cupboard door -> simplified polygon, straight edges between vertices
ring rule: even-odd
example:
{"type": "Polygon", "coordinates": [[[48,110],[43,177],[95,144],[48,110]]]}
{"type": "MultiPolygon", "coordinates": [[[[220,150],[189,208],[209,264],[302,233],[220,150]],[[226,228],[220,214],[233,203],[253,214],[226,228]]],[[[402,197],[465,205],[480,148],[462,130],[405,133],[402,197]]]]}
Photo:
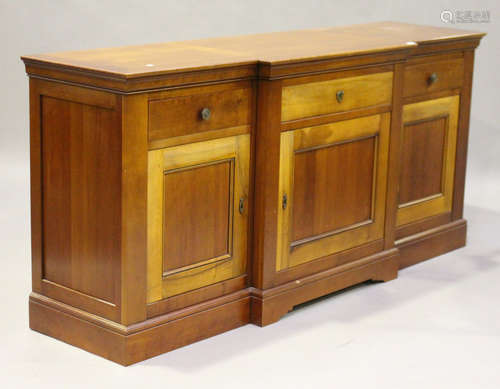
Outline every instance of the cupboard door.
{"type": "Polygon", "coordinates": [[[307,262],[382,238],[384,226],[390,113],[385,113],[345,121],[290,131],[281,133],[278,223],[278,244],[276,270],[281,270],[307,262]]]}
{"type": "Polygon", "coordinates": [[[156,150],[149,151],[148,204],[148,302],[152,302],[238,276],[245,272],[247,245],[247,240],[249,164],[249,134],[156,150]]]}
{"type": "Polygon", "coordinates": [[[452,206],[453,186],[456,149],[459,96],[452,96],[405,105],[403,109],[403,126],[401,157],[401,172],[399,186],[399,205],[397,213],[397,225],[401,226],[422,219],[451,211],[452,206]]]}

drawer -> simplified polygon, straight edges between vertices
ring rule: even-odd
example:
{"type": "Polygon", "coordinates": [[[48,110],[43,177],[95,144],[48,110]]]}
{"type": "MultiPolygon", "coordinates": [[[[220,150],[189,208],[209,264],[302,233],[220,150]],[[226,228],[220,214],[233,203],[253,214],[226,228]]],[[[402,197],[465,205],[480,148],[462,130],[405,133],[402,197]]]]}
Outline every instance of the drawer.
{"type": "Polygon", "coordinates": [[[392,95],[392,86],[393,72],[388,72],[379,73],[322,81],[285,86],[282,91],[282,121],[287,121],[361,108],[391,103],[392,95]]]}
{"type": "Polygon", "coordinates": [[[189,135],[227,128],[248,125],[251,121],[251,98],[252,92],[251,88],[240,88],[212,92],[150,100],[148,112],[149,124],[148,136],[151,143],[158,140],[189,135]]]}
{"type": "Polygon", "coordinates": [[[406,67],[404,73],[404,89],[403,93],[404,97],[415,96],[450,89],[459,88],[462,86],[464,69],[463,58],[454,58],[448,59],[441,57],[432,57],[422,62],[418,63],[418,58],[414,63],[410,62],[406,67]]]}

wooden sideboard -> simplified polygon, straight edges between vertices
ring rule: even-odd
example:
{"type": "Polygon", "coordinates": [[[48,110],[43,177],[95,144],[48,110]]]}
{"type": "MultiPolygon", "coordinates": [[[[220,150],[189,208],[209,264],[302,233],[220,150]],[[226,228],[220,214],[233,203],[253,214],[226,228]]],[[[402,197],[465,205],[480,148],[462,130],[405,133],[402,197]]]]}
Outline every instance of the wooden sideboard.
{"type": "Polygon", "coordinates": [[[31,328],[124,365],[131,364],[248,323],[263,326],[277,321],[296,305],[361,282],[394,280],[399,269],[465,245],[466,223],[462,216],[474,52],[484,33],[388,22],[363,25],[30,56],[23,57],[30,82],[32,289],[29,301],[31,328]]]}

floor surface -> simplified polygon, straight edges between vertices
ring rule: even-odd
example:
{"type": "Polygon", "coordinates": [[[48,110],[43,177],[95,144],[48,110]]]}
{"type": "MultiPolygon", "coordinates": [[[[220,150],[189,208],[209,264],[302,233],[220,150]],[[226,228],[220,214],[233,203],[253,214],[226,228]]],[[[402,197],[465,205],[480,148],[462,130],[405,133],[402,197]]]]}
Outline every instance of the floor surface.
{"type": "Polygon", "coordinates": [[[500,389],[500,303],[500,213],[477,207],[466,207],[466,216],[469,222],[468,246],[464,248],[401,271],[398,279],[390,282],[364,285],[305,304],[284,317],[281,321],[265,328],[249,325],[126,368],[28,329],[27,301],[30,288],[29,229],[27,168],[12,166],[2,177],[0,190],[2,209],[0,216],[0,231],[2,251],[2,269],[0,283],[0,297],[2,304],[0,326],[0,387],[5,388],[138,388],[168,387],[173,388],[363,388],[465,388],[500,389]]]}

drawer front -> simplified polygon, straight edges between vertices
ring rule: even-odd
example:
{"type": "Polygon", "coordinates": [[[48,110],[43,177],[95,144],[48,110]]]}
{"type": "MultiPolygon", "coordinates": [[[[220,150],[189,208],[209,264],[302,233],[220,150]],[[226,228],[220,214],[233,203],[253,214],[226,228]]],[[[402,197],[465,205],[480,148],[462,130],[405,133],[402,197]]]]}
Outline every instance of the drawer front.
{"type": "Polygon", "coordinates": [[[304,118],[373,106],[384,104],[390,104],[392,97],[392,84],[393,72],[378,73],[346,78],[322,81],[303,84],[292,85],[284,87],[282,93],[282,121],[287,121],[304,118]]]}
{"type": "Polygon", "coordinates": [[[149,142],[215,130],[246,125],[250,124],[251,102],[251,88],[246,88],[219,91],[210,93],[174,97],[155,100],[150,100],[148,113],[149,119],[149,142]]]}
{"type": "Polygon", "coordinates": [[[463,77],[463,58],[445,59],[441,59],[434,57],[434,59],[421,63],[407,65],[404,74],[404,97],[414,96],[451,89],[462,87],[463,77]]]}

